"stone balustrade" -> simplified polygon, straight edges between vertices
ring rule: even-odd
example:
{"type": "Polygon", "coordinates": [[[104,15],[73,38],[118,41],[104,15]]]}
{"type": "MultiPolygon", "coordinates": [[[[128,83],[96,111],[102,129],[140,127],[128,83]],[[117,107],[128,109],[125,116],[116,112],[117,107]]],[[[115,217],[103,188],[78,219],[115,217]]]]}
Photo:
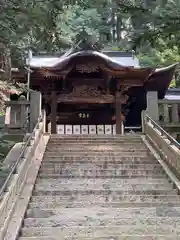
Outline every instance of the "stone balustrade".
{"type": "Polygon", "coordinates": [[[30,102],[25,100],[21,100],[19,101],[7,101],[6,104],[7,108],[6,106],[5,124],[5,128],[8,129],[23,129],[26,127],[27,123],[28,115],[30,104],[30,102]]]}
{"type": "MultiPolygon", "coordinates": [[[[154,121],[148,116],[143,111],[142,115],[143,125],[143,134],[144,132],[146,138],[150,143],[152,147],[156,150],[160,157],[167,165],[179,179],[180,177],[180,144],[169,134],[162,128],[161,128],[159,124],[154,121]]],[[[177,187],[180,189],[180,186],[177,187]]]]}
{"type": "MultiPolygon", "coordinates": [[[[35,156],[41,151],[42,145],[44,146],[44,139],[45,123],[46,119],[45,118],[46,114],[44,111],[42,115],[39,119],[33,131],[29,137],[28,142],[24,143],[24,147],[23,147],[20,155],[15,161],[15,163],[11,170],[11,175],[9,175],[4,184],[6,184],[6,188],[2,193],[2,189],[0,189],[0,239],[11,239],[10,237],[6,238],[4,237],[7,230],[9,226],[11,221],[16,221],[12,218],[16,218],[16,214],[14,217],[14,210],[19,200],[19,197],[25,184],[27,180],[28,176],[30,176],[30,182],[33,172],[34,174],[35,170],[29,170],[32,165],[36,167],[37,159],[35,156]]],[[[16,233],[11,232],[12,237],[16,233]]]]}
{"type": "Polygon", "coordinates": [[[37,122],[40,115],[41,115],[42,103],[42,97],[40,92],[31,92],[30,95],[30,101],[25,100],[9,101],[6,102],[6,112],[5,119],[4,123],[0,123],[0,129],[4,129],[6,133],[13,130],[17,130],[19,134],[19,132],[32,132],[37,122]]]}
{"type": "Polygon", "coordinates": [[[153,91],[147,93],[147,105],[146,114],[149,116],[156,122],[161,126],[175,138],[178,139],[178,135],[180,132],[180,100],[158,99],[158,97],[157,92],[153,92],[153,91]]]}
{"type": "Polygon", "coordinates": [[[180,125],[180,100],[170,100],[165,99],[161,100],[158,100],[159,119],[159,120],[161,124],[165,124],[180,125]]]}

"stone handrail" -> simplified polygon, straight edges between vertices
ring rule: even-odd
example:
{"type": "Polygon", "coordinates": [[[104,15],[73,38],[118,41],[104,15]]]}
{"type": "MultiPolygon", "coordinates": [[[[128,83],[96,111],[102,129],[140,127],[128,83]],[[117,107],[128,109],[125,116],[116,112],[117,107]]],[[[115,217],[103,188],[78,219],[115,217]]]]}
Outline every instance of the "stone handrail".
{"type": "Polygon", "coordinates": [[[147,115],[144,114],[143,121],[143,131],[145,134],[147,139],[156,150],[164,161],[165,161],[169,168],[173,171],[176,176],[180,177],[180,144],[171,136],[157,123],[147,115]]]}
{"type": "Polygon", "coordinates": [[[45,128],[45,113],[44,111],[42,115],[39,119],[38,122],[35,127],[34,130],[24,145],[24,146],[20,155],[13,166],[11,166],[10,172],[4,184],[0,190],[0,239],[4,239],[3,237],[14,210],[16,203],[25,183],[28,171],[28,168],[31,163],[34,153],[40,140],[43,135],[45,128]]]}

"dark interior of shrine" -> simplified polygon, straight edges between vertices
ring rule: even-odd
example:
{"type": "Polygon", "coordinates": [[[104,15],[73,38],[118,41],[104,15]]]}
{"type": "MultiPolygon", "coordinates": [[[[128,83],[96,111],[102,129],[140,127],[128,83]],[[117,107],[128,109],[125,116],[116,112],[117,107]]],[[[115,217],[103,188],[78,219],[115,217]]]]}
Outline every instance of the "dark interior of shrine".
{"type": "MultiPolygon", "coordinates": [[[[111,103],[99,104],[92,104],[94,103],[89,104],[75,103],[71,104],[65,103],[58,103],[57,108],[57,124],[77,124],[81,125],[92,124],[115,124],[115,119],[112,118],[115,116],[115,105],[111,103]]],[[[129,126],[133,127],[141,125],[141,114],[142,110],[146,109],[146,91],[141,87],[133,87],[129,89],[129,99],[127,104],[122,106],[122,113],[126,115],[125,126],[129,126]]],[[[51,109],[49,104],[42,104],[46,109],[47,115],[50,115],[51,109]]]]}

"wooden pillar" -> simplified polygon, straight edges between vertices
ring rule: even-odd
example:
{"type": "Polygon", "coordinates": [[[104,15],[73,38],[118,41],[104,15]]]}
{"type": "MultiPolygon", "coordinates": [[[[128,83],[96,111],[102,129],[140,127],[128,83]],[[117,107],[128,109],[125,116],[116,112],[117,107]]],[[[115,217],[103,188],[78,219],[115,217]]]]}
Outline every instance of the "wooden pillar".
{"type": "Polygon", "coordinates": [[[57,95],[56,91],[52,91],[51,100],[51,134],[56,134],[56,122],[57,106],[57,95]]]}
{"type": "Polygon", "coordinates": [[[122,109],[121,104],[120,95],[117,91],[115,101],[116,117],[116,134],[122,134],[123,132],[123,127],[121,117],[121,113],[122,109]]]}
{"type": "Polygon", "coordinates": [[[106,93],[109,94],[109,81],[110,83],[111,76],[104,72],[103,75],[105,87],[106,93]]]}

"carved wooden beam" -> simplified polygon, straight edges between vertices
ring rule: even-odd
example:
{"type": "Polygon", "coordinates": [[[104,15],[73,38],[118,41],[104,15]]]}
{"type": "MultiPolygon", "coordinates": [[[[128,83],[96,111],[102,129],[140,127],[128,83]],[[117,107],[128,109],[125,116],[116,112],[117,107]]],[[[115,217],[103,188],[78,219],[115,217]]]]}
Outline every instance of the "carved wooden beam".
{"type": "Polygon", "coordinates": [[[57,102],[59,103],[61,102],[66,103],[70,103],[74,104],[79,103],[92,103],[97,104],[97,103],[101,104],[108,103],[114,103],[115,101],[115,100],[114,96],[110,95],[103,95],[100,97],[88,97],[88,96],[86,97],[71,96],[67,94],[60,94],[57,98],[57,102]]]}
{"type": "Polygon", "coordinates": [[[89,85],[98,86],[102,86],[103,88],[104,84],[104,79],[102,78],[74,78],[70,77],[72,78],[67,78],[68,83],[69,82],[72,82],[73,85],[89,85]]]}
{"type": "Polygon", "coordinates": [[[99,70],[99,65],[94,63],[88,62],[90,63],[82,64],[76,64],[76,71],[83,73],[85,73],[98,72],[99,70]]]}
{"type": "Polygon", "coordinates": [[[117,88],[118,91],[116,93],[116,101],[117,101],[122,104],[126,104],[129,98],[129,97],[126,93],[130,87],[131,86],[119,86],[121,85],[117,86],[118,90],[117,88]]]}
{"type": "Polygon", "coordinates": [[[122,86],[131,86],[129,87],[138,86],[143,86],[144,82],[144,79],[117,79],[118,84],[122,86]]]}

